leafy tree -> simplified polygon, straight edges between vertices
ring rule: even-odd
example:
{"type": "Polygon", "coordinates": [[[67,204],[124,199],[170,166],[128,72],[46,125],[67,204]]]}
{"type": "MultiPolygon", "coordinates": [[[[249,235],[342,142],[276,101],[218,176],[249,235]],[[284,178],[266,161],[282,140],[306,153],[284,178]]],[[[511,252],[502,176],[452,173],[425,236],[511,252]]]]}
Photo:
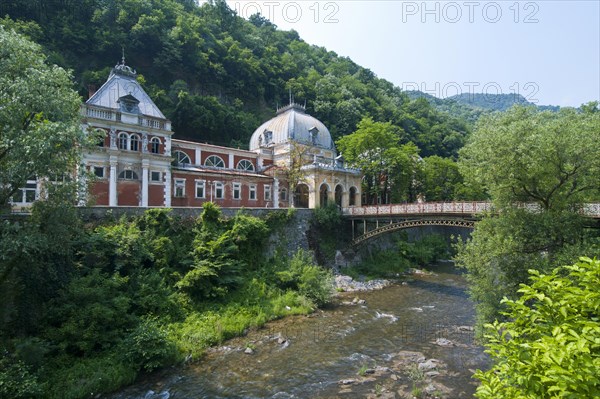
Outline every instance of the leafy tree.
{"type": "Polygon", "coordinates": [[[0,25],[0,95],[0,209],[6,206],[12,195],[32,177],[54,177],[73,172],[78,163],[81,145],[85,143],[84,133],[79,125],[79,108],[81,101],[78,95],[71,88],[71,75],[60,67],[47,65],[40,46],[13,31],[9,31],[0,25]]]}
{"type": "Polygon", "coordinates": [[[492,114],[482,119],[466,147],[462,149],[460,163],[461,171],[467,178],[480,184],[488,190],[496,206],[500,208],[509,207],[518,202],[532,202],[538,204],[543,210],[555,210],[568,209],[587,201],[600,199],[600,185],[597,177],[600,173],[600,148],[597,144],[600,137],[600,113],[586,112],[578,112],[573,109],[562,109],[559,113],[539,112],[534,108],[514,107],[507,112],[500,114],[492,114]]]}
{"type": "Polygon", "coordinates": [[[495,114],[482,119],[470,142],[461,152],[460,166],[468,181],[483,185],[491,196],[497,213],[491,213],[477,223],[470,241],[460,246],[456,260],[458,265],[467,269],[470,293],[476,304],[479,328],[485,323],[502,317],[500,300],[504,297],[515,299],[519,285],[527,280],[527,269],[546,271],[570,261],[575,249],[587,253],[599,253],[598,233],[584,228],[584,221],[577,211],[584,201],[597,199],[599,187],[597,177],[600,165],[600,149],[595,144],[599,137],[597,114],[565,109],[557,113],[538,112],[531,108],[514,107],[505,114],[495,114]],[[532,209],[520,207],[520,202],[533,203],[538,208],[532,209]]]}
{"type": "Polygon", "coordinates": [[[469,282],[469,292],[476,306],[478,327],[497,318],[502,318],[500,301],[503,297],[514,298],[521,283],[528,280],[527,270],[548,270],[563,262],[572,260],[569,256],[573,253],[573,249],[594,253],[600,252],[600,247],[584,234],[584,220],[571,212],[537,214],[521,209],[507,209],[499,215],[490,215],[477,222],[469,242],[458,246],[457,265],[467,269],[466,277],[469,282]]]}
{"type": "Polygon", "coordinates": [[[363,190],[367,195],[367,203],[390,202],[393,196],[395,200],[406,199],[411,196],[410,190],[415,172],[418,150],[412,143],[400,145],[397,129],[390,123],[375,122],[370,118],[365,118],[360,121],[355,132],[338,140],[337,144],[339,149],[350,166],[357,167],[364,173],[363,190]]]}
{"type": "Polygon", "coordinates": [[[488,352],[494,361],[493,367],[486,372],[479,371],[474,375],[483,383],[477,388],[476,396],[483,399],[591,398],[600,396],[600,320],[598,316],[600,307],[600,262],[596,259],[582,258],[575,265],[556,268],[548,275],[530,269],[531,281],[529,285],[522,284],[519,290],[520,296],[517,300],[503,299],[507,309],[505,315],[509,321],[487,325],[488,352]]]}
{"type": "Polygon", "coordinates": [[[462,176],[459,171],[457,163],[451,159],[437,156],[430,156],[423,159],[421,164],[422,188],[424,196],[427,201],[451,201],[455,199],[458,191],[462,182],[462,176]]]}
{"type": "Polygon", "coordinates": [[[44,315],[44,307],[49,300],[56,297],[58,293],[69,281],[73,274],[76,260],[75,249],[80,243],[79,238],[83,235],[82,226],[74,208],[58,201],[54,198],[48,201],[42,201],[35,203],[30,217],[18,223],[4,219],[0,224],[0,305],[0,316],[3,321],[0,325],[0,340],[6,335],[24,335],[38,330],[44,315]]]}

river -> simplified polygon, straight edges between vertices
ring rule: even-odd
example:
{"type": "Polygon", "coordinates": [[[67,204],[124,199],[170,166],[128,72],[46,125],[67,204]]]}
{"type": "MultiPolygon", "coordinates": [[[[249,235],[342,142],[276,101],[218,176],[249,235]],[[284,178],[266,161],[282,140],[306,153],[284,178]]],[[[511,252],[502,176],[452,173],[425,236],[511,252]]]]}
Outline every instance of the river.
{"type": "Polygon", "coordinates": [[[342,398],[366,397],[409,398],[471,398],[476,386],[471,376],[474,369],[487,367],[488,360],[481,347],[473,343],[474,310],[466,292],[465,278],[448,262],[432,266],[429,270],[433,273],[413,274],[405,284],[396,284],[379,291],[342,294],[331,307],[308,316],[290,317],[270,323],[264,328],[227,342],[224,346],[211,350],[199,364],[160,373],[111,397],[115,399],[133,398],[156,399],[237,398],[342,398]],[[245,353],[248,347],[252,348],[252,354],[245,353]]]}

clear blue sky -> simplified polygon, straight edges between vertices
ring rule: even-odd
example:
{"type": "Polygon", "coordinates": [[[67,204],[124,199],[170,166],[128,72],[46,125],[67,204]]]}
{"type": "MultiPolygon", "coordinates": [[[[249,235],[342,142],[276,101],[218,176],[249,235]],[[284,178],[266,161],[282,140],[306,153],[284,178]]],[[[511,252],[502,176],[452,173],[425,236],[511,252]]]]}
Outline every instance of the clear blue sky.
{"type": "Polygon", "coordinates": [[[307,43],[325,47],[371,70],[380,77],[408,90],[418,88],[440,97],[469,92],[510,93],[518,92],[539,105],[578,106],[585,102],[600,99],[600,0],[558,1],[549,0],[539,1],[398,1],[337,0],[333,1],[239,0],[227,0],[230,7],[246,18],[259,10],[282,30],[295,29],[307,43]]]}

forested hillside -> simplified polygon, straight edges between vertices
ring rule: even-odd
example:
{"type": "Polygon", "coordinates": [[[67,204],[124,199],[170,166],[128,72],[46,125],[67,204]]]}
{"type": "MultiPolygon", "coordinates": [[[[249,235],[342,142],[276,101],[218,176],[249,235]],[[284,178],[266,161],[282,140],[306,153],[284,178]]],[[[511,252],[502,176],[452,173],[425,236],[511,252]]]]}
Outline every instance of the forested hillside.
{"type": "Polygon", "coordinates": [[[297,103],[306,101],[308,112],[320,119],[328,126],[335,140],[354,131],[358,122],[365,116],[383,122],[392,122],[402,143],[412,141],[419,147],[421,156],[439,155],[455,157],[469,131],[469,123],[437,110],[423,99],[411,101],[399,88],[350,60],[324,48],[313,46],[303,41],[295,31],[282,31],[259,15],[252,16],[249,21],[240,18],[222,0],[218,0],[198,6],[191,0],[14,0],[2,4],[0,11],[5,16],[1,23],[24,33],[42,45],[51,62],[73,70],[76,88],[85,100],[90,89],[98,88],[106,79],[111,67],[119,61],[124,50],[127,64],[137,69],[145,88],[172,122],[176,137],[199,140],[224,145],[246,146],[251,133],[263,121],[272,116],[277,105],[287,105],[291,90],[297,103]]]}

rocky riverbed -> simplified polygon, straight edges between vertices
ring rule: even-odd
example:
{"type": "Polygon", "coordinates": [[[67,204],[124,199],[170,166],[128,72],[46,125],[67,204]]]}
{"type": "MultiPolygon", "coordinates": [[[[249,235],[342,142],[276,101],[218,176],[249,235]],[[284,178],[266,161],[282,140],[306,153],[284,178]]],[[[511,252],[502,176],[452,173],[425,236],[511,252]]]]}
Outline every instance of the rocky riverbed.
{"type": "Polygon", "coordinates": [[[246,336],[233,339],[207,353],[202,361],[114,395],[114,399],[212,398],[376,398],[463,399],[472,398],[476,383],[471,377],[475,369],[487,367],[487,357],[473,339],[474,310],[467,296],[465,279],[449,263],[431,268],[433,272],[413,271],[406,284],[396,283],[358,282],[342,277],[337,279],[354,291],[339,294],[336,304],[307,316],[293,316],[275,321],[258,330],[249,331],[246,336]]]}

